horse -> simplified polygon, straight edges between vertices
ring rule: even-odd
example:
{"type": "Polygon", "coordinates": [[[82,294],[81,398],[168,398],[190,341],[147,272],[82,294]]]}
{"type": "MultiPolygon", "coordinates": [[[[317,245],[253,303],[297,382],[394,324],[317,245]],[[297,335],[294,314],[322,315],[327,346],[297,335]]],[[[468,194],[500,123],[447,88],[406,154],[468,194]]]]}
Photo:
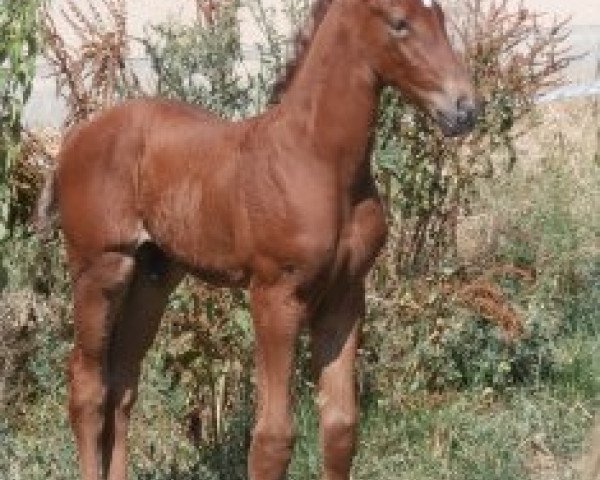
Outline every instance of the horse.
{"type": "Polygon", "coordinates": [[[294,439],[290,386],[294,347],[301,328],[309,330],[318,401],[323,479],[348,480],[355,448],[358,417],[354,366],[365,303],[365,277],[386,240],[387,228],[383,206],[373,178],[370,159],[379,97],[383,87],[391,86],[435,119],[446,136],[462,135],[473,129],[479,103],[467,69],[449,43],[442,8],[434,0],[317,0],[308,25],[297,38],[296,56],[286,70],[274,104],[256,117],[227,121],[199,107],[173,101],[147,98],[125,101],[74,127],[66,136],[39,206],[40,223],[56,213],[62,228],[73,292],[75,339],[69,362],[69,418],[76,442],[82,480],[126,479],[128,426],[138,387],[141,362],[154,338],[170,293],[187,273],[216,286],[247,288],[255,337],[256,415],[248,458],[249,480],[276,480],[285,477],[294,439]]]}

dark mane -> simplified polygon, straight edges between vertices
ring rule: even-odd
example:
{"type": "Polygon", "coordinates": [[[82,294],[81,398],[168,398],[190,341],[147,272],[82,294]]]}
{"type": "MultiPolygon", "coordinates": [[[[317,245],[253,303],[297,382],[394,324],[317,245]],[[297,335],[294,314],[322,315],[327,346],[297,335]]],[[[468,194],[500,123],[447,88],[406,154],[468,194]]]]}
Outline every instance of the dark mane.
{"type": "Polygon", "coordinates": [[[293,54],[287,61],[282,69],[273,86],[269,103],[276,104],[280,102],[282,95],[286,92],[307,55],[308,50],[319,26],[322,22],[333,0],[316,0],[311,7],[308,17],[304,25],[296,32],[293,42],[293,54]]]}

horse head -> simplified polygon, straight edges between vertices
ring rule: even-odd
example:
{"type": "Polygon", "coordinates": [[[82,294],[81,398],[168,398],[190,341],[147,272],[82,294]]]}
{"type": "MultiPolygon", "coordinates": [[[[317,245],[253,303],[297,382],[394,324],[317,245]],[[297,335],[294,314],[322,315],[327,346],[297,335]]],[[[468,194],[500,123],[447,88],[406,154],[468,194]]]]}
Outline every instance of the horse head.
{"type": "Polygon", "coordinates": [[[410,100],[429,113],[448,137],[468,133],[474,126],[480,103],[477,98],[470,76],[463,61],[452,47],[446,30],[444,14],[439,4],[434,0],[358,0],[358,7],[351,10],[362,16],[360,24],[363,29],[357,37],[366,60],[381,83],[395,87],[410,100]]]}

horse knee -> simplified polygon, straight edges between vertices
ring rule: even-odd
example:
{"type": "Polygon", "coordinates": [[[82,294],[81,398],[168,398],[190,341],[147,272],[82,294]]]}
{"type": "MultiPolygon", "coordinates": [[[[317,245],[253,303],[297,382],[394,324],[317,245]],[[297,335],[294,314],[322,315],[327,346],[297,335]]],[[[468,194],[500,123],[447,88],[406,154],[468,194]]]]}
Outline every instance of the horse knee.
{"type": "Polygon", "coordinates": [[[336,406],[332,406],[323,410],[321,417],[322,427],[322,437],[325,460],[326,464],[336,463],[341,462],[342,466],[345,468],[351,459],[354,453],[356,440],[356,431],[358,420],[358,416],[355,408],[346,409],[336,406]]]}
{"type": "Polygon", "coordinates": [[[259,423],[255,428],[253,434],[253,450],[256,456],[260,457],[263,462],[279,465],[286,465],[289,461],[291,457],[295,437],[293,429],[290,423],[277,426],[268,425],[259,423]]]}
{"type": "Polygon", "coordinates": [[[102,378],[102,365],[100,361],[92,357],[88,359],[80,349],[75,348],[71,354],[68,365],[69,387],[69,401],[68,406],[71,422],[75,428],[82,417],[86,417],[84,421],[89,421],[91,416],[93,420],[101,421],[102,414],[106,405],[108,390],[102,378]]]}

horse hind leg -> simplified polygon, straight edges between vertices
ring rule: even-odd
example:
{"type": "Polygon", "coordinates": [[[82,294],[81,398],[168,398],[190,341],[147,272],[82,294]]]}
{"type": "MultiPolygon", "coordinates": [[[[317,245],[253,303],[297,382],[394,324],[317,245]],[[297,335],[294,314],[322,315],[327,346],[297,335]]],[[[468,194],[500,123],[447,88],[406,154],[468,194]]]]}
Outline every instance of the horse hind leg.
{"type": "Polygon", "coordinates": [[[103,436],[103,472],[109,480],[124,480],[127,475],[127,435],[131,410],[136,398],[142,360],[154,339],[170,293],[182,278],[182,271],[170,261],[165,256],[157,247],[150,243],[145,243],[138,249],[134,276],[121,309],[120,316],[112,332],[110,346],[108,353],[108,388],[106,414],[103,436]]]}
{"type": "Polygon", "coordinates": [[[84,480],[97,480],[101,472],[100,460],[102,432],[103,428],[107,393],[106,361],[111,330],[121,303],[131,280],[134,268],[134,259],[130,256],[108,252],[100,255],[78,275],[73,284],[75,328],[75,340],[69,363],[69,415],[78,450],[81,475],[84,480]]]}

